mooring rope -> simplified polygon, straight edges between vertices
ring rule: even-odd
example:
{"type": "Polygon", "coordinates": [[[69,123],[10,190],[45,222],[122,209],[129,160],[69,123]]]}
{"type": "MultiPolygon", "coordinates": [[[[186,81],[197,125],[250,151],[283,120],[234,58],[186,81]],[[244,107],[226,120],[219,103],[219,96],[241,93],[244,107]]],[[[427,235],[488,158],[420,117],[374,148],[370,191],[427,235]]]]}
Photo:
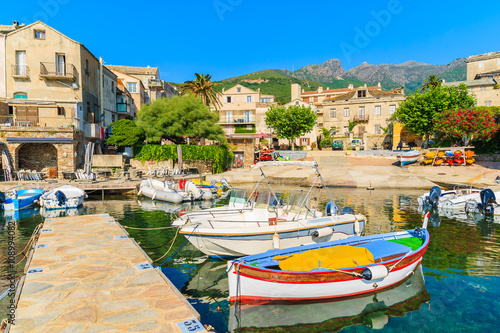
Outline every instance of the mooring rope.
{"type": "MultiPolygon", "coordinates": [[[[182,247],[186,244],[190,237],[195,231],[199,225],[197,225],[193,230],[190,235],[186,238],[186,241],[181,245],[182,246],[173,253],[175,254],[173,254],[162,263],[159,265],[157,266],[159,267],[163,266],[163,265],[179,252],[182,247]]],[[[173,242],[172,245],[174,244],[173,242]]]]}
{"type": "Polygon", "coordinates": [[[170,251],[175,243],[175,241],[179,233],[180,229],[178,229],[175,235],[169,248],[166,253],[159,258],[154,261],[158,261],[164,258],[170,251]]]}

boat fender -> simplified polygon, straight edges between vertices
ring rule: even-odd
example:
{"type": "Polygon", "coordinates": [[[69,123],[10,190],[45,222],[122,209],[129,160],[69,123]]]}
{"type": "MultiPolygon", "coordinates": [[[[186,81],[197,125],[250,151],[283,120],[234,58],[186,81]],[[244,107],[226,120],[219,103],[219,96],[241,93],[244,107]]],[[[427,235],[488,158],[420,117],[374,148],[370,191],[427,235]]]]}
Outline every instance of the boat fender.
{"type": "Polygon", "coordinates": [[[332,201],[330,201],[326,204],[325,209],[325,214],[328,216],[337,215],[338,211],[337,212],[337,208],[334,202],[332,201]]]}
{"type": "Polygon", "coordinates": [[[276,231],[273,236],[273,249],[279,249],[280,247],[280,238],[278,233],[276,231]]]}
{"type": "Polygon", "coordinates": [[[334,228],[332,227],[325,227],[327,228],[323,228],[315,230],[311,235],[314,237],[325,237],[330,235],[333,234],[334,230],[334,228]]]}
{"type": "Polygon", "coordinates": [[[381,279],[387,277],[389,272],[386,266],[382,265],[377,265],[375,266],[367,267],[363,270],[361,274],[363,279],[370,281],[371,280],[376,280],[381,279]]]}
{"type": "Polygon", "coordinates": [[[183,190],[185,188],[186,182],[188,180],[184,179],[181,179],[179,182],[179,190],[183,190]]]}

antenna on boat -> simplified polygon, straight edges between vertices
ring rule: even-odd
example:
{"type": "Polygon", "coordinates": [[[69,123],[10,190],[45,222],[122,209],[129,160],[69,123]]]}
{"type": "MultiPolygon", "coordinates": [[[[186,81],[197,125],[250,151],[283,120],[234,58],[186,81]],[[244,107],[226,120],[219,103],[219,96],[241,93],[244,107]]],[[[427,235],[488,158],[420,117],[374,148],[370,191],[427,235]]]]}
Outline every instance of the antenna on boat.
{"type": "MultiPolygon", "coordinates": [[[[320,179],[323,186],[325,188],[330,200],[331,201],[333,202],[336,208],[337,212],[340,212],[340,210],[334,199],[332,194],[331,193],[318,168],[318,164],[315,160],[314,162],[314,166],[313,167],[316,173],[318,178],[320,179]]],[[[314,184],[313,185],[314,187],[314,184]]]]}

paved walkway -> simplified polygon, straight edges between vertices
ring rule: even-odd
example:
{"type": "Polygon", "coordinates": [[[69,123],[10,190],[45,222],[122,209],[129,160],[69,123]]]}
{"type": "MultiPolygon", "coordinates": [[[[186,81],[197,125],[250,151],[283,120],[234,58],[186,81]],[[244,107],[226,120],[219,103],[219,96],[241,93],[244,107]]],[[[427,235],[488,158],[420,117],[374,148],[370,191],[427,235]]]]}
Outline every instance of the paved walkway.
{"type": "Polygon", "coordinates": [[[15,326],[11,326],[10,332],[79,332],[126,331],[181,332],[177,324],[190,319],[199,318],[199,315],[159,269],[153,268],[151,260],[134,241],[113,218],[106,214],[46,219],[32,257],[26,266],[26,275],[18,304],[15,326]]]}

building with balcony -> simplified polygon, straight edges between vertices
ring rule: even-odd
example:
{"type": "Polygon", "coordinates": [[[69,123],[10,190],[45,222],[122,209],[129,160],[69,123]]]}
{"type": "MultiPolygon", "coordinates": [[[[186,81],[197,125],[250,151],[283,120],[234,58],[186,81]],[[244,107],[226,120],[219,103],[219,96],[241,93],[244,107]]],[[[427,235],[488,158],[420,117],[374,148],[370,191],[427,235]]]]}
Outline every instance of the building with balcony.
{"type": "Polygon", "coordinates": [[[8,29],[0,25],[0,34],[4,42],[4,50],[0,49],[5,55],[5,64],[3,70],[5,80],[0,82],[0,99],[4,100],[0,108],[0,131],[3,135],[0,140],[6,145],[16,170],[24,165],[37,165],[37,169],[44,170],[50,167],[63,171],[73,171],[83,165],[84,157],[84,145],[90,141],[102,143],[104,127],[117,118],[116,107],[116,76],[102,66],[102,62],[96,57],[82,44],[73,40],[42,22],[38,21],[26,26],[15,23],[8,29]],[[51,158],[43,158],[44,154],[51,158]]]}
{"type": "Polygon", "coordinates": [[[472,56],[466,59],[467,67],[467,81],[443,82],[443,86],[458,86],[462,84],[468,85],[469,93],[476,96],[478,106],[500,106],[500,52],[492,52],[482,55],[472,56]]]}
{"type": "Polygon", "coordinates": [[[129,92],[124,83],[121,79],[118,79],[117,84],[117,92],[116,107],[118,115],[118,120],[123,119],[133,119],[135,112],[135,107],[134,100],[131,93],[129,92]]]}
{"type": "MultiPolygon", "coordinates": [[[[129,101],[129,107],[130,105],[129,113],[124,113],[125,106],[120,106],[118,111],[119,119],[128,118],[133,118],[136,116],[137,112],[146,101],[147,94],[146,89],[141,80],[133,76],[122,73],[115,70],[111,67],[107,66],[117,77],[121,85],[120,89],[123,93],[127,91],[131,98],[129,101]]],[[[121,97],[120,100],[124,100],[121,97]]]]}
{"type": "MultiPolygon", "coordinates": [[[[159,71],[157,67],[140,67],[128,66],[108,65],[107,67],[115,73],[119,78],[123,78],[128,86],[129,82],[134,83],[136,87],[135,91],[139,91],[139,80],[143,87],[142,97],[144,101],[139,103],[137,109],[139,109],[142,104],[150,105],[150,102],[167,96],[164,86],[164,81],[161,80],[159,71]]],[[[134,88],[129,86],[128,88],[130,93],[134,94],[134,88]]]]}
{"type": "Polygon", "coordinates": [[[219,123],[223,128],[230,143],[237,146],[235,152],[235,161],[242,160],[244,165],[249,165],[253,164],[254,154],[254,147],[259,144],[260,138],[267,136],[270,141],[270,131],[265,122],[265,114],[271,105],[276,105],[275,97],[271,95],[262,95],[259,88],[256,92],[239,84],[227,90],[223,89],[220,98],[222,107],[218,110],[219,114],[219,123]]]}

